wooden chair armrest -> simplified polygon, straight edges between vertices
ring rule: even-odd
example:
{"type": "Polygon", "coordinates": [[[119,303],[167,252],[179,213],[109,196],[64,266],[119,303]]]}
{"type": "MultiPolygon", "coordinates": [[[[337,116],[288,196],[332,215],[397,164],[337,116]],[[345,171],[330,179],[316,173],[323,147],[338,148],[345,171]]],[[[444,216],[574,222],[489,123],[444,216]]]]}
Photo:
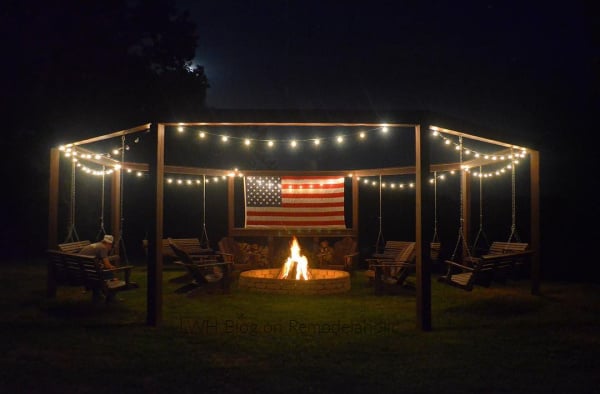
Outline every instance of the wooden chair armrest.
{"type": "Polygon", "coordinates": [[[380,263],[370,265],[373,267],[406,267],[413,266],[414,264],[406,262],[384,262],[380,263]]]}
{"type": "Polygon", "coordinates": [[[476,269],[473,267],[466,266],[450,260],[445,260],[445,263],[450,266],[459,268],[465,270],[469,271],[473,271],[476,269]]]}
{"type": "Polygon", "coordinates": [[[121,266],[109,269],[103,269],[103,271],[112,272],[129,271],[135,267],[130,265],[129,265],[127,266],[121,266]]]}
{"type": "Polygon", "coordinates": [[[482,254],[481,259],[487,261],[493,260],[512,259],[510,258],[524,257],[532,254],[535,252],[534,251],[530,249],[528,250],[513,252],[511,252],[499,254],[489,254],[483,255],[482,254]]]}
{"type": "Polygon", "coordinates": [[[179,261],[175,261],[174,264],[176,264],[184,266],[201,267],[220,266],[229,265],[233,263],[231,262],[224,262],[216,260],[211,260],[207,261],[203,261],[202,263],[187,263],[179,261]]]}
{"type": "Polygon", "coordinates": [[[218,261],[220,255],[218,254],[201,254],[199,255],[190,255],[190,257],[194,263],[195,262],[201,263],[205,261],[218,261]]]}
{"type": "Polygon", "coordinates": [[[233,263],[235,262],[235,258],[234,254],[229,253],[225,252],[217,252],[218,255],[222,256],[223,260],[233,263]]]}
{"type": "Polygon", "coordinates": [[[394,261],[393,259],[383,258],[367,258],[366,261],[369,265],[386,264],[390,263],[394,263],[394,261]]]}
{"type": "Polygon", "coordinates": [[[390,258],[389,255],[387,255],[383,253],[374,253],[373,255],[372,253],[372,258],[375,259],[388,259],[390,258]]]}

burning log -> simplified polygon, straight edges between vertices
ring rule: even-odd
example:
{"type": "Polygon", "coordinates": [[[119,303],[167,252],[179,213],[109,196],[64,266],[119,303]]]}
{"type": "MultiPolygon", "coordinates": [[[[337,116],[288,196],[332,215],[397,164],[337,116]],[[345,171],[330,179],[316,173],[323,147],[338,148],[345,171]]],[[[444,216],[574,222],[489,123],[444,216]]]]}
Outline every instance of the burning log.
{"type": "Polygon", "coordinates": [[[300,254],[300,247],[295,236],[294,235],[290,251],[290,255],[282,267],[278,275],[277,279],[284,279],[307,280],[312,279],[312,275],[308,269],[308,261],[306,257],[300,254]]]}

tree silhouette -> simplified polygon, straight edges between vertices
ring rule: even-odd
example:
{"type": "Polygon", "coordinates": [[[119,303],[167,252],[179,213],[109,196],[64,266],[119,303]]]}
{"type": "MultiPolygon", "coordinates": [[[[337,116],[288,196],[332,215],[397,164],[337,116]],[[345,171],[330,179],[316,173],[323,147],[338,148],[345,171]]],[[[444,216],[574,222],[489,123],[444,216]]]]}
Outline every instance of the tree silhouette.
{"type": "Polygon", "coordinates": [[[204,106],[208,81],[201,66],[191,67],[197,43],[196,27],[187,12],[179,12],[172,1],[132,2],[124,0],[87,2],[67,1],[30,3],[26,2],[12,5],[13,16],[8,23],[12,35],[10,54],[15,61],[12,68],[5,76],[13,80],[10,91],[13,105],[19,105],[19,115],[35,115],[36,125],[46,131],[57,126],[62,130],[85,124],[95,130],[116,127],[182,114],[186,111],[198,110],[204,106]]]}
{"type": "Polygon", "coordinates": [[[101,133],[119,130],[149,122],[174,120],[180,117],[190,117],[205,105],[206,90],[209,86],[203,67],[192,65],[197,43],[196,26],[187,12],[178,10],[172,0],[135,1],[125,0],[91,1],[73,1],[61,0],[50,2],[23,0],[4,3],[0,19],[0,36],[3,41],[3,59],[1,63],[3,123],[3,146],[7,148],[0,176],[10,184],[11,193],[3,193],[1,218],[4,225],[0,232],[0,243],[22,258],[24,252],[35,253],[44,249],[46,242],[47,203],[49,148],[63,142],[87,138],[101,133]]]}

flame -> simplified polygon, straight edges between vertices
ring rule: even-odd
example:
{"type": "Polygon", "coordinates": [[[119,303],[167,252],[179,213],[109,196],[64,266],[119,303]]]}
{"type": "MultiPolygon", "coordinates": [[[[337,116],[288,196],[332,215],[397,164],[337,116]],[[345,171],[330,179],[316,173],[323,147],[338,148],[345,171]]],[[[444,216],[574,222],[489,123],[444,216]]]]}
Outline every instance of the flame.
{"type": "Polygon", "coordinates": [[[311,278],[311,274],[308,270],[308,261],[306,257],[300,254],[300,247],[296,238],[297,237],[293,237],[292,244],[290,248],[290,257],[288,257],[282,268],[278,277],[280,279],[287,279],[289,277],[295,267],[295,280],[307,280],[311,278]]]}

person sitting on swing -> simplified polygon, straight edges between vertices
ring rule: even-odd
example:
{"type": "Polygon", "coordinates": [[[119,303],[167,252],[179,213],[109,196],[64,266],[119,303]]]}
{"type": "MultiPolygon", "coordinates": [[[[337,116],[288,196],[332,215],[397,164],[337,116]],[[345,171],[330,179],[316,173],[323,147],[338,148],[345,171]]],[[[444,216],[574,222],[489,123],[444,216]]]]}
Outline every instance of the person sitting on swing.
{"type": "MultiPolygon", "coordinates": [[[[113,269],[118,266],[119,256],[115,255],[109,256],[109,252],[112,250],[114,239],[113,235],[105,235],[101,241],[88,245],[79,251],[79,254],[94,256],[100,264],[102,269],[113,269]]],[[[105,279],[116,279],[112,272],[107,272],[105,275],[105,279]]]]}
{"type": "Polygon", "coordinates": [[[325,267],[332,262],[333,258],[333,251],[330,246],[328,241],[325,240],[320,242],[320,246],[318,256],[319,265],[321,268],[325,267]]]}

